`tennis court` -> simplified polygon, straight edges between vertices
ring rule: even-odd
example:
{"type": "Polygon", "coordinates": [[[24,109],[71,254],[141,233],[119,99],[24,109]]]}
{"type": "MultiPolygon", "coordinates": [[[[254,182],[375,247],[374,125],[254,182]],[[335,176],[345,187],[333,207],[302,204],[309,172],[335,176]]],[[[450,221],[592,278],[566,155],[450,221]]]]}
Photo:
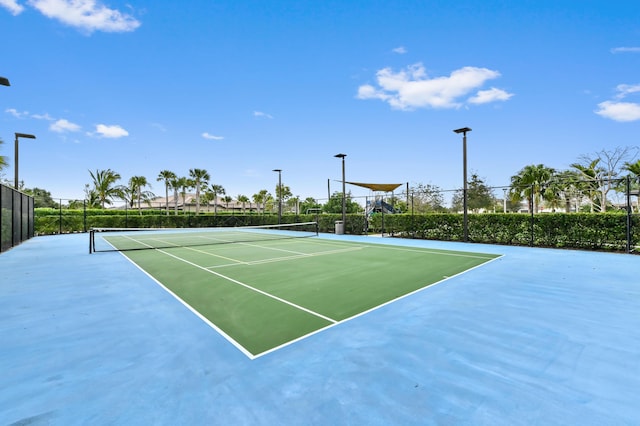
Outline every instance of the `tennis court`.
{"type": "Polygon", "coordinates": [[[121,250],[127,257],[250,358],[254,358],[324,329],[331,327],[495,259],[497,255],[467,252],[414,248],[309,238],[317,235],[315,223],[290,225],[227,229],[223,228],[178,230],[101,230],[92,235],[92,249],[98,251],[121,250]]]}
{"type": "MultiPolygon", "coordinates": [[[[249,357],[123,255],[147,257],[155,250],[87,253],[87,234],[35,237],[0,255],[0,425],[184,425],[207,424],[259,425],[524,425],[640,425],[640,374],[640,329],[638,272],[640,257],[634,255],[326,234],[295,240],[347,247],[377,245],[386,256],[398,247],[411,250],[493,254],[500,257],[468,271],[331,326],[258,357],[249,357]]],[[[213,250],[229,249],[236,244],[223,244],[213,250]]],[[[271,243],[286,246],[294,239],[271,243]]],[[[235,265],[214,269],[221,273],[235,265]]]]}

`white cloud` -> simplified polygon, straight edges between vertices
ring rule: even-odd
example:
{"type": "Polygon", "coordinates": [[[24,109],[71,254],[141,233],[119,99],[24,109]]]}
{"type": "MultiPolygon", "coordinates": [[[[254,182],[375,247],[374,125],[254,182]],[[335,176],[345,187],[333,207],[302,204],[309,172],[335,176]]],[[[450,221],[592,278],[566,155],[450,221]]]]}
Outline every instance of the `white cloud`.
{"type": "Polygon", "coordinates": [[[12,115],[16,118],[23,118],[28,116],[29,115],[28,111],[20,112],[13,108],[9,108],[4,111],[12,115]]]}
{"type": "Polygon", "coordinates": [[[209,140],[223,140],[224,138],[223,136],[219,136],[213,135],[207,132],[203,132],[205,133],[202,133],[202,137],[209,140]]]}
{"type": "Polygon", "coordinates": [[[119,138],[124,137],[129,135],[129,133],[119,125],[111,125],[98,124],[96,127],[96,132],[99,136],[107,138],[119,138]]]}
{"type": "Polygon", "coordinates": [[[36,9],[49,18],[55,19],[65,24],[82,30],[92,34],[93,31],[116,32],[124,32],[133,31],[141,25],[140,22],[130,15],[109,8],[95,0],[28,0],[28,4],[36,9]]]}
{"type": "Polygon", "coordinates": [[[393,49],[392,50],[393,53],[400,54],[405,54],[407,53],[407,49],[403,46],[400,46],[393,49]]]}
{"type": "Polygon", "coordinates": [[[24,11],[24,7],[22,5],[18,4],[16,0],[0,0],[0,6],[1,6],[7,9],[12,15],[16,16],[24,11]]]}
{"type": "Polygon", "coordinates": [[[610,49],[612,53],[640,53],[640,47],[617,47],[617,48],[610,49]]]}
{"type": "Polygon", "coordinates": [[[598,104],[599,109],[594,112],[603,117],[611,119],[620,122],[628,122],[640,120],[640,104],[628,102],[622,102],[606,101],[598,104]]]}
{"type": "Polygon", "coordinates": [[[31,114],[31,117],[35,119],[43,120],[52,121],[55,119],[52,117],[47,113],[43,114],[31,114]]]}
{"type": "Polygon", "coordinates": [[[621,84],[616,87],[616,89],[618,93],[616,96],[617,99],[621,99],[627,96],[627,95],[640,92],[640,84],[636,85],[621,84]]]}
{"type": "Polygon", "coordinates": [[[275,118],[271,115],[260,111],[254,111],[253,115],[256,117],[261,117],[271,119],[275,118]]]}
{"type": "Polygon", "coordinates": [[[60,133],[69,132],[75,132],[80,130],[82,127],[65,119],[60,119],[50,125],[50,130],[60,133]]]}
{"type": "Polygon", "coordinates": [[[498,101],[505,101],[511,98],[514,95],[501,89],[493,88],[487,90],[481,90],[477,92],[475,96],[471,97],[468,101],[473,104],[481,104],[493,102],[498,101]]]}
{"type": "MultiPolygon", "coordinates": [[[[377,88],[371,85],[363,85],[358,88],[357,99],[377,99],[385,101],[394,109],[411,110],[418,108],[460,108],[464,103],[460,99],[482,86],[486,81],[500,77],[500,72],[484,68],[466,67],[453,71],[449,76],[429,78],[423,65],[419,63],[407,67],[399,72],[395,72],[390,68],[381,69],[376,74],[377,88]]],[[[490,95],[495,97],[489,101],[504,100],[513,95],[499,89],[492,89],[486,94],[477,94],[475,99],[487,102],[490,95]]]]}

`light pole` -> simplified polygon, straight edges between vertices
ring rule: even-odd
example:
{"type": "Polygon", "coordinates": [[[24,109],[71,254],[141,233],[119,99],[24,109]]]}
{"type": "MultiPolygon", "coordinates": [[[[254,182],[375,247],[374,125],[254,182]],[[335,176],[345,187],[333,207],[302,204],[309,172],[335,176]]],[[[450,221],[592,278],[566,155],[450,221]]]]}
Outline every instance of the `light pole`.
{"type": "Polygon", "coordinates": [[[35,135],[20,133],[15,133],[15,137],[14,160],[14,164],[15,174],[14,176],[15,180],[14,185],[16,190],[18,190],[19,180],[19,151],[18,147],[19,143],[19,138],[23,138],[36,139],[35,135]]]}
{"type": "Polygon", "coordinates": [[[507,211],[507,189],[509,188],[503,188],[503,213],[506,213],[507,211]]]}
{"type": "Polygon", "coordinates": [[[0,76],[0,85],[9,86],[10,86],[10,83],[8,79],[4,77],[0,76]]]}
{"type": "Polygon", "coordinates": [[[277,172],[279,176],[278,181],[278,224],[282,223],[281,222],[282,210],[282,193],[281,174],[282,170],[280,169],[273,169],[272,172],[277,172]]]}
{"type": "Polygon", "coordinates": [[[454,130],[454,132],[458,134],[463,133],[463,241],[466,242],[468,241],[468,231],[467,190],[467,135],[465,135],[473,129],[466,127],[454,130]]]}
{"type": "Polygon", "coordinates": [[[342,218],[343,230],[346,225],[346,197],[345,174],[345,157],[348,155],[340,153],[333,156],[336,158],[341,158],[342,162],[342,218]]]}

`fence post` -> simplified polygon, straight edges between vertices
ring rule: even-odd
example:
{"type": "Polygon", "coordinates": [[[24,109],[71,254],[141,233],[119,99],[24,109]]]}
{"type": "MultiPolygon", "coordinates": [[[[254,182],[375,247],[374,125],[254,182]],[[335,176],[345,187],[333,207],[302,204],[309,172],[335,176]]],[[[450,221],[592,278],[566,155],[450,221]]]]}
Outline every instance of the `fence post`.
{"type": "Polygon", "coordinates": [[[531,226],[530,224],[531,229],[530,246],[533,247],[534,245],[534,217],[535,195],[535,186],[536,185],[532,184],[531,189],[530,209],[531,217],[531,226]]]}
{"type": "Polygon", "coordinates": [[[60,199],[59,202],[59,235],[61,235],[63,226],[62,223],[63,219],[62,212],[62,199],[60,199]]]}
{"type": "Polygon", "coordinates": [[[631,218],[631,207],[630,184],[630,177],[631,176],[627,175],[625,180],[626,200],[626,208],[627,212],[626,221],[626,252],[627,254],[631,253],[631,237],[632,239],[631,230],[631,225],[632,227],[631,218]]]}

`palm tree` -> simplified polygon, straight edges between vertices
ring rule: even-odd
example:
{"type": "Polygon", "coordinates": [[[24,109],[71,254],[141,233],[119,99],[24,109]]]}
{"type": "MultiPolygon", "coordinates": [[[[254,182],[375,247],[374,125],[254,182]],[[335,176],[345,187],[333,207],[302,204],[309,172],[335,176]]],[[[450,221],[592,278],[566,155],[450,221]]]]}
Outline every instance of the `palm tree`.
{"type": "Polygon", "coordinates": [[[118,173],[111,170],[110,168],[106,170],[98,170],[94,173],[89,171],[91,177],[93,181],[94,189],[101,206],[104,210],[106,204],[111,204],[111,198],[114,197],[119,196],[121,191],[120,188],[114,185],[121,177],[118,173]]]}
{"type": "Polygon", "coordinates": [[[262,207],[262,212],[264,213],[266,207],[266,203],[269,197],[269,193],[266,189],[262,189],[257,193],[252,196],[253,200],[257,205],[257,206],[259,210],[261,205],[262,207]]]}
{"type": "MultiPolygon", "coordinates": [[[[640,179],[640,160],[638,160],[634,163],[625,163],[623,169],[629,172],[634,175],[636,181],[634,186],[637,190],[640,179]]],[[[636,210],[640,213],[640,196],[636,196],[636,210]]]]}
{"type": "Polygon", "coordinates": [[[289,210],[293,210],[297,216],[299,213],[298,209],[299,211],[300,196],[296,196],[288,199],[286,203],[289,208],[289,210]]]}
{"type": "Polygon", "coordinates": [[[223,186],[215,184],[211,184],[209,188],[208,187],[208,192],[212,194],[213,195],[214,209],[214,215],[218,214],[217,213],[217,194],[224,195],[226,192],[223,186]]]}
{"type": "Polygon", "coordinates": [[[169,210],[168,191],[172,181],[176,178],[176,174],[174,172],[167,170],[163,170],[159,172],[156,180],[159,181],[163,180],[165,185],[165,192],[166,210],[166,214],[169,215],[169,210]]]}
{"type": "Polygon", "coordinates": [[[196,191],[196,214],[198,214],[200,207],[200,189],[203,184],[205,187],[210,179],[210,175],[205,169],[201,169],[193,168],[195,169],[190,169],[189,173],[194,183],[196,191]]]}
{"type": "Polygon", "coordinates": [[[176,216],[178,213],[178,194],[180,187],[180,179],[186,179],[184,178],[179,178],[175,176],[169,180],[169,184],[173,190],[174,192],[174,212],[176,216]]]}
{"type": "Polygon", "coordinates": [[[530,211],[538,212],[541,199],[546,185],[555,173],[555,170],[547,167],[542,164],[525,166],[517,175],[511,177],[510,195],[513,202],[520,200],[524,197],[528,198],[530,211]]]}
{"type": "Polygon", "coordinates": [[[571,211],[572,200],[576,202],[576,211],[578,211],[581,198],[578,184],[581,178],[576,171],[570,170],[565,170],[555,174],[554,178],[549,181],[544,190],[543,196],[547,204],[554,209],[564,206],[565,212],[568,213],[571,211]]]}
{"type": "Polygon", "coordinates": [[[262,195],[259,193],[257,193],[252,195],[252,199],[255,204],[256,202],[257,207],[257,211],[258,213],[260,212],[260,208],[262,201],[262,195]]]}
{"type": "Polygon", "coordinates": [[[94,189],[91,188],[89,184],[85,184],[84,191],[85,195],[85,199],[87,202],[87,207],[92,208],[99,208],[100,204],[97,193],[94,189]]]}
{"type": "Polygon", "coordinates": [[[233,199],[232,197],[227,195],[227,196],[224,197],[223,200],[225,202],[225,206],[228,212],[229,208],[229,204],[233,199]]]}
{"type": "Polygon", "coordinates": [[[177,183],[177,187],[180,188],[180,192],[182,196],[183,204],[183,213],[187,213],[186,206],[186,194],[188,190],[194,186],[194,182],[190,179],[185,177],[179,177],[177,183]]]}
{"type": "Polygon", "coordinates": [[[238,202],[242,203],[242,207],[243,215],[245,212],[245,206],[246,202],[249,202],[250,200],[247,196],[243,195],[238,195],[237,198],[238,202]]]}
{"type": "Polygon", "coordinates": [[[580,190],[584,193],[586,192],[590,202],[590,207],[592,214],[597,207],[597,211],[604,211],[606,208],[606,197],[601,199],[599,197],[600,179],[603,169],[597,165],[600,161],[599,158],[592,161],[587,166],[576,163],[570,165],[574,168],[582,179],[578,184],[580,190]]]}
{"type": "Polygon", "coordinates": [[[129,180],[129,187],[131,191],[132,198],[135,198],[137,201],[137,206],[140,215],[141,213],[141,201],[143,197],[147,200],[149,200],[151,194],[147,191],[142,192],[142,188],[143,188],[149,184],[145,176],[132,176],[129,180]]]}

